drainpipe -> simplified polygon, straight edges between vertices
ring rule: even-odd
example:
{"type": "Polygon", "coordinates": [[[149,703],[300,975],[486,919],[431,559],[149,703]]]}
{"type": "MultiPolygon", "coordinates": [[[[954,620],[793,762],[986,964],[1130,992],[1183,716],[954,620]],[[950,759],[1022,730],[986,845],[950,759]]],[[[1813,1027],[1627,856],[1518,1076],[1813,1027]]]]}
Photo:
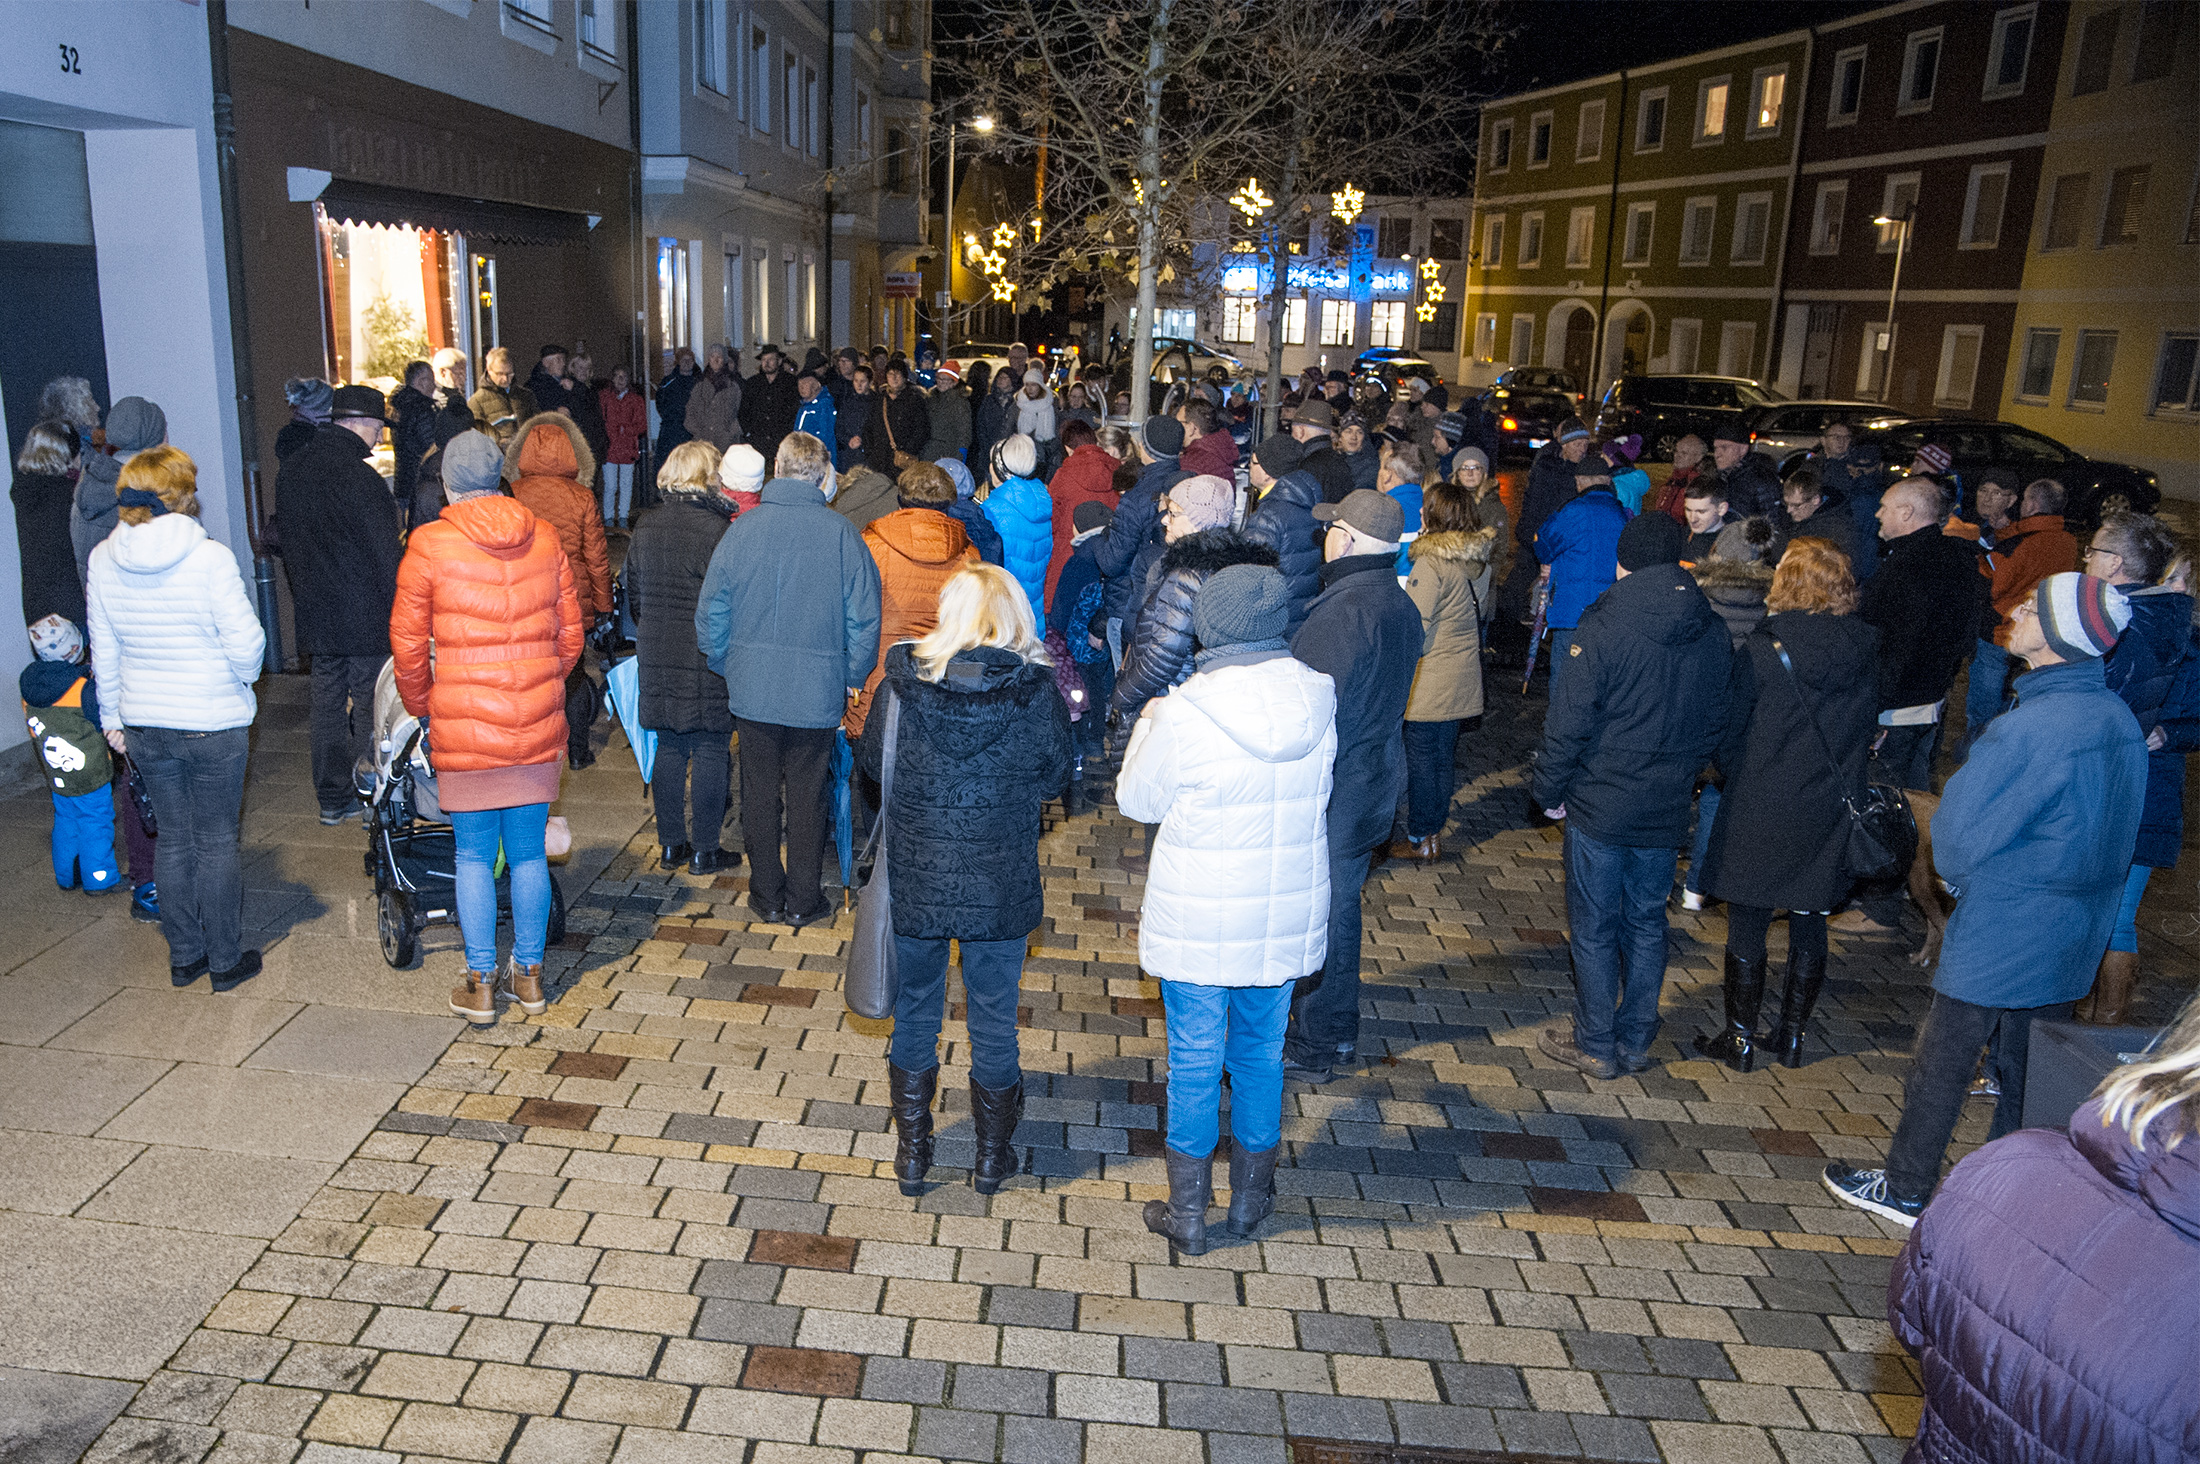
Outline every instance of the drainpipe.
{"type": "Polygon", "coordinates": [[[265,540],[250,335],[248,325],[225,0],[208,0],[207,12],[210,46],[213,116],[223,240],[247,534],[252,554],[255,604],[265,637],[263,669],[270,674],[284,670],[280,617],[272,560],[265,540]]]}
{"type": "Polygon", "coordinates": [[[1626,102],[1630,73],[1621,70],[1618,100],[1607,224],[1607,233],[1596,327],[1593,335],[1591,372],[1581,409],[1588,412],[1590,399],[1601,401],[1602,393],[1595,389],[1600,383],[1608,324],[1608,307],[1613,257],[1613,245],[1617,229],[1620,196],[1619,189],[1623,143],[1626,137],[1626,102]]]}
{"type": "MultiPolygon", "coordinates": [[[[630,237],[631,335],[630,348],[631,370],[640,377],[636,385],[646,401],[653,388],[654,363],[647,359],[646,302],[648,298],[647,257],[644,248],[645,227],[640,162],[643,147],[640,90],[641,61],[638,0],[626,0],[624,20],[631,150],[629,168],[630,237]]],[[[638,476],[649,481],[654,467],[648,460],[653,444],[646,436],[641,446],[642,470],[638,476]]]]}
{"type": "Polygon", "coordinates": [[[812,344],[820,350],[830,343],[833,315],[831,303],[833,296],[835,219],[836,206],[833,187],[837,110],[837,65],[838,55],[837,0],[826,0],[827,54],[826,62],[824,162],[824,238],[820,314],[812,344]]]}
{"type": "MultiPolygon", "coordinates": [[[[1796,126],[1792,151],[1785,223],[1778,248],[1770,306],[1772,318],[1768,324],[1767,375],[1784,349],[1785,314],[1784,307],[1785,274],[1791,236],[1799,216],[1800,168],[1804,127],[1807,119],[1802,106],[1793,113],[1796,126]]],[[[1807,28],[1805,54],[1798,100],[1806,105],[1815,57],[1816,26],[1807,28]]]]}

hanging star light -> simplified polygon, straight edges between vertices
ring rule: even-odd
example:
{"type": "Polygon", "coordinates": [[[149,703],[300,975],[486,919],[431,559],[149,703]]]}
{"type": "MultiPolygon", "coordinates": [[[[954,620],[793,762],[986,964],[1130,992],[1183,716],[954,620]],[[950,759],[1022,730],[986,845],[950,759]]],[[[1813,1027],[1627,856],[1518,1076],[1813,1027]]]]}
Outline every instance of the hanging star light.
{"type": "Polygon", "coordinates": [[[1421,276],[1424,280],[1435,281],[1440,273],[1441,266],[1437,260],[1432,258],[1423,260],[1418,267],[1421,276]]]}
{"type": "Polygon", "coordinates": [[[1015,282],[1004,279],[994,281],[992,288],[992,295],[995,300],[1005,302],[1012,301],[1017,289],[1015,282]]]}
{"type": "Polygon", "coordinates": [[[1427,323],[1433,320],[1437,312],[1437,304],[1430,302],[1425,302],[1416,307],[1415,314],[1418,321],[1422,323],[1427,323]]]}
{"type": "Polygon", "coordinates": [[[1274,199],[1264,194],[1256,178],[1249,178],[1247,184],[1231,195],[1229,201],[1233,207],[1240,211],[1251,221],[1257,221],[1274,203],[1274,199]]]}
{"type": "Polygon", "coordinates": [[[1016,243],[1017,233],[1015,226],[1004,221],[996,226],[992,232],[992,242],[996,250],[1007,250],[1016,243]]]}
{"type": "Polygon", "coordinates": [[[1332,193],[1332,214],[1343,223],[1349,225],[1361,214],[1365,199],[1365,194],[1348,181],[1342,190],[1332,193]]]}

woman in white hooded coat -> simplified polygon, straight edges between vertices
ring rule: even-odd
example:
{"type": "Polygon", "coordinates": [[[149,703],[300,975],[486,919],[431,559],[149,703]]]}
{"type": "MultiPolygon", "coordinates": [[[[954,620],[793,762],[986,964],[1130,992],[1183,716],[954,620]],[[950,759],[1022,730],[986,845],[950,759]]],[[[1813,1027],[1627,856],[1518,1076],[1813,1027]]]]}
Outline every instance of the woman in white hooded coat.
{"type": "Polygon", "coordinates": [[[1194,607],[1198,670],[1184,684],[1148,703],[1129,742],[1117,787],[1118,806],[1131,820],[1159,824],[1140,920],[1140,965],[1161,982],[1169,1053],[1167,1168],[1171,1198],[1146,1205],[1145,1224],[1185,1254],[1204,1254],[1224,1067],[1231,1077],[1230,1233],[1245,1238],[1273,1211],[1275,1166],[1280,1147],[1283,1039],[1294,981],[1321,970],[1326,952],[1329,896],[1326,817],[1337,745],[1335,691],[1330,678],[1292,658],[1283,637],[1290,613],[1289,589],[1277,569],[1238,564],[1209,576],[1194,607]]]}

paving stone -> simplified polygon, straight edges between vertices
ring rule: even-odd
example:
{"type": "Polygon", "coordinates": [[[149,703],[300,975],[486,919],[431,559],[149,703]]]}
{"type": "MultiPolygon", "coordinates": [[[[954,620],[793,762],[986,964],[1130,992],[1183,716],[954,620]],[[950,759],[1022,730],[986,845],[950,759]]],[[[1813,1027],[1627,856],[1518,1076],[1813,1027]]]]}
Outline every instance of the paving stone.
{"type": "Polygon", "coordinates": [[[803,1348],[759,1346],[751,1349],[741,1385],[746,1388],[827,1397],[855,1398],[859,1391],[864,1359],[849,1353],[803,1348]]]}

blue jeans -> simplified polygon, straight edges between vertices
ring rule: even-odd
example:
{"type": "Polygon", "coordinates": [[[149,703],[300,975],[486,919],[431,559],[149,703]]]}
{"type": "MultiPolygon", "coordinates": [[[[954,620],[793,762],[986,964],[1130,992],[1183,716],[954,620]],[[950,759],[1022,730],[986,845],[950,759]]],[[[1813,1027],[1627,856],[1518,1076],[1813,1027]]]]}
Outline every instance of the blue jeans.
{"type": "Polygon", "coordinates": [[[1575,631],[1574,627],[1562,628],[1551,627],[1549,631],[1548,662],[1549,694],[1555,695],[1556,682],[1560,678],[1562,665],[1569,659],[1568,653],[1575,631]]]}
{"type": "Polygon", "coordinates": [[[1294,985],[1228,988],[1161,980],[1169,1059],[1166,1145],[1172,1150],[1197,1157],[1212,1154],[1218,1143],[1222,1074],[1226,1067],[1231,1079],[1231,1130],[1238,1149],[1262,1153],[1279,1143],[1282,1087],[1282,1045],[1294,985]]]}
{"type": "Polygon", "coordinates": [[[232,971],[241,961],[242,876],[239,843],[242,797],[249,752],[249,727],[204,731],[132,726],[126,728],[129,755],[143,776],[158,828],[153,875],[158,884],[162,931],[169,946],[171,966],[186,966],[203,957],[214,972],[232,971]]]}
{"type": "MultiPolygon", "coordinates": [[[[960,940],[962,978],[966,995],[972,1081],[991,1091],[1014,1087],[1021,1079],[1017,1031],[1017,998],[1028,939],[1020,937],[996,941],[960,940]]],[[[949,941],[895,934],[898,987],[890,1054],[894,1066],[921,1073],[939,1065],[938,1046],[945,1006],[949,941]]]]}
{"type": "Polygon", "coordinates": [[[1359,1027],[1360,959],[1363,928],[1362,888],[1372,865],[1373,850],[1361,848],[1341,853],[1333,842],[1330,851],[1331,900],[1326,958],[1317,983],[1298,982],[1294,988],[1286,1051],[1293,1061],[1310,1068],[1327,1068],[1355,1049],[1359,1027]]]}
{"type": "Polygon", "coordinates": [[[1702,891],[1702,871],[1717,813],[1723,794],[1718,784],[1706,782],[1697,797],[1696,824],[1690,851],[1690,870],[1685,882],[1686,891],[1700,895],[1702,891]]]}
{"type": "Polygon", "coordinates": [[[1403,728],[1408,780],[1407,836],[1417,841],[1439,834],[1446,824],[1452,799],[1457,740],[1463,729],[1479,725],[1480,717],[1442,721],[1406,721],[1403,728]]]}
{"type": "Polygon", "coordinates": [[[1968,676],[1965,711],[1967,726],[1966,751],[1990,721],[2006,708],[2008,701],[2006,690],[2010,667],[2010,654],[1987,639],[1977,640],[1968,676]]]}
{"type": "Polygon", "coordinates": [[[115,815],[113,794],[104,786],[81,795],[52,794],[55,819],[51,843],[52,864],[57,884],[65,890],[81,886],[88,891],[108,891],[124,881],[115,853],[115,815]]]}
{"type": "Polygon", "coordinates": [[[511,960],[515,966],[536,966],[543,960],[551,901],[551,880],[545,852],[545,831],[549,805],[541,803],[499,809],[449,813],[456,836],[456,897],[467,965],[472,972],[492,972],[497,965],[497,900],[494,867],[500,845],[509,871],[514,934],[511,960]]]}
{"type": "Polygon", "coordinates": [[[2134,954],[2137,950],[2136,917],[2146,888],[2153,870],[2148,866],[2134,864],[2128,873],[2117,921],[2107,949],[2134,954]]]}
{"type": "Polygon", "coordinates": [[[1645,1055],[1660,1029],[1658,1008],[1667,957],[1665,904],[1677,858],[1672,847],[1636,848],[1603,843],[1568,825],[1564,838],[1567,914],[1576,985],[1575,1042],[1582,1052],[1602,1059],[1645,1055]]]}

